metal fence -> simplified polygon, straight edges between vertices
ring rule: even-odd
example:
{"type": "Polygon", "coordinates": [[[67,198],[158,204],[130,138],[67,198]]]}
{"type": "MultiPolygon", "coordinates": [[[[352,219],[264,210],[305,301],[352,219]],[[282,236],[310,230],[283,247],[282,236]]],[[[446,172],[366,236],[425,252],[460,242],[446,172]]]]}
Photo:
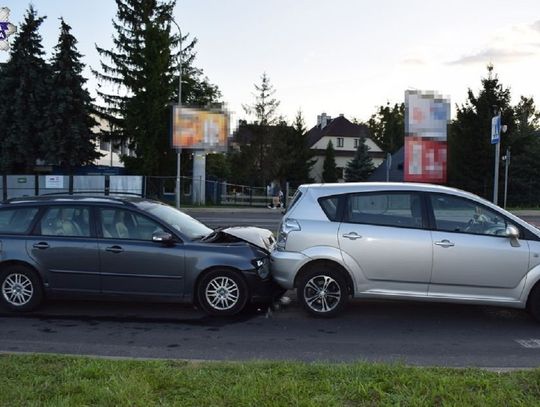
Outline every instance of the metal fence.
{"type": "MultiPolygon", "coordinates": [[[[3,200],[21,197],[54,194],[77,194],[88,193],[100,195],[129,194],[155,199],[172,204],[175,204],[176,190],[176,177],[132,176],[110,175],[1,175],[0,180],[0,185],[3,200]]],[[[226,205],[260,207],[264,207],[272,203],[272,198],[269,194],[267,188],[233,184],[217,180],[199,180],[188,177],[181,177],[180,189],[181,205],[226,205]]],[[[287,187],[284,191],[286,203],[294,192],[287,187]]]]}
{"type": "MultiPolygon", "coordinates": [[[[224,206],[228,205],[239,206],[264,207],[272,203],[272,198],[269,194],[267,188],[236,184],[229,183],[224,181],[206,179],[205,181],[200,180],[189,177],[181,177],[181,204],[186,205],[193,205],[204,204],[209,205],[224,206]],[[201,194],[204,198],[202,203],[197,195],[197,191],[205,191],[201,194]]],[[[176,177],[155,177],[149,176],[145,178],[145,196],[149,198],[156,199],[173,204],[175,201],[176,181],[176,177]]],[[[294,192],[293,190],[286,188],[285,195],[290,197],[294,192]]]]}
{"type": "Polygon", "coordinates": [[[144,176],[96,175],[4,175],[0,177],[0,185],[3,200],[13,198],[54,194],[68,194],[87,193],[108,195],[113,194],[130,194],[144,196],[144,176]]]}

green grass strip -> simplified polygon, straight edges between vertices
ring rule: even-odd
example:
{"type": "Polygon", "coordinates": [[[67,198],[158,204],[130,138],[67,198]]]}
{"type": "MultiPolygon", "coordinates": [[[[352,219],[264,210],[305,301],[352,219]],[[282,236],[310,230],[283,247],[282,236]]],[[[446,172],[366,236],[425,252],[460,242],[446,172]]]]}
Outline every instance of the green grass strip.
{"type": "Polygon", "coordinates": [[[346,363],[255,362],[205,362],[117,360],[49,355],[0,355],[0,406],[149,406],[175,405],[182,406],[374,406],[540,406],[540,369],[499,373],[476,369],[422,368],[394,364],[346,363]]]}

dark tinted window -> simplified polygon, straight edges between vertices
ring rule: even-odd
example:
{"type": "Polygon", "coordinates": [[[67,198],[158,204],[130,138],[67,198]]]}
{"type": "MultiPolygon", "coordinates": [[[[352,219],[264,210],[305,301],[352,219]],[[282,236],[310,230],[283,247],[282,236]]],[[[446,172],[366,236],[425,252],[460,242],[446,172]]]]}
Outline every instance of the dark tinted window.
{"type": "Polygon", "coordinates": [[[91,234],[90,230],[89,209],[86,207],[73,206],[75,207],[65,206],[53,206],[46,210],[39,223],[39,229],[38,233],[45,236],[60,236],[83,237],[89,237],[91,234]]]}
{"type": "Polygon", "coordinates": [[[468,199],[447,195],[431,195],[431,202],[433,209],[435,220],[437,230],[442,231],[504,236],[507,224],[508,224],[504,217],[496,212],[468,199]]]}
{"type": "Polygon", "coordinates": [[[30,208],[22,208],[6,209],[0,210],[0,233],[16,234],[20,234],[26,232],[35,216],[38,211],[38,208],[30,208]]]}
{"type": "Polygon", "coordinates": [[[324,197],[319,199],[319,203],[329,220],[334,221],[338,221],[338,208],[339,196],[331,196],[329,197],[324,197]]]}
{"type": "Polygon", "coordinates": [[[408,227],[419,228],[423,227],[421,199],[419,195],[408,193],[369,193],[353,195],[349,197],[344,221],[352,223],[359,223],[386,226],[408,227]]]}
{"type": "Polygon", "coordinates": [[[146,217],[131,211],[120,209],[114,209],[101,209],[101,224],[103,237],[108,238],[114,238],[134,240],[152,240],[153,233],[158,232],[164,232],[163,228],[156,222],[146,217]]]}

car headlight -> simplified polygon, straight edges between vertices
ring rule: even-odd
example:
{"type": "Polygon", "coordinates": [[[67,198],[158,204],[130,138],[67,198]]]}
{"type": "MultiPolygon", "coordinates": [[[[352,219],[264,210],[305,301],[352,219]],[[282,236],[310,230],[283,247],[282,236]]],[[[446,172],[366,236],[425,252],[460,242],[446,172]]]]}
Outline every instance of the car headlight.
{"type": "Polygon", "coordinates": [[[265,279],[270,275],[269,259],[265,257],[265,258],[258,259],[254,261],[255,268],[258,275],[261,279],[265,279]]]}

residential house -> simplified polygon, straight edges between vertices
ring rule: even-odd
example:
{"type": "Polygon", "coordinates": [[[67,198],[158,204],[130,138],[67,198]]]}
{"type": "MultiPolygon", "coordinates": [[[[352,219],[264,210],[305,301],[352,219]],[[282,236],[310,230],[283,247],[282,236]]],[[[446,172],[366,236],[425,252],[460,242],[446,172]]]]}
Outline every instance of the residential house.
{"type": "Polygon", "coordinates": [[[315,164],[312,168],[310,175],[316,182],[322,182],[323,165],[325,157],[325,152],[329,141],[331,141],[335,150],[335,159],[338,170],[338,174],[339,182],[343,182],[346,164],[353,159],[362,135],[365,137],[365,142],[368,147],[371,158],[375,167],[379,166],[385,158],[385,154],[382,150],[370,137],[369,129],[366,125],[353,123],[346,118],[341,114],[336,118],[333,119],[325,113],[323,113],[317,117],[317,125],[308,131],[306,135],[310,147],[314,153],[315,164]]]}

